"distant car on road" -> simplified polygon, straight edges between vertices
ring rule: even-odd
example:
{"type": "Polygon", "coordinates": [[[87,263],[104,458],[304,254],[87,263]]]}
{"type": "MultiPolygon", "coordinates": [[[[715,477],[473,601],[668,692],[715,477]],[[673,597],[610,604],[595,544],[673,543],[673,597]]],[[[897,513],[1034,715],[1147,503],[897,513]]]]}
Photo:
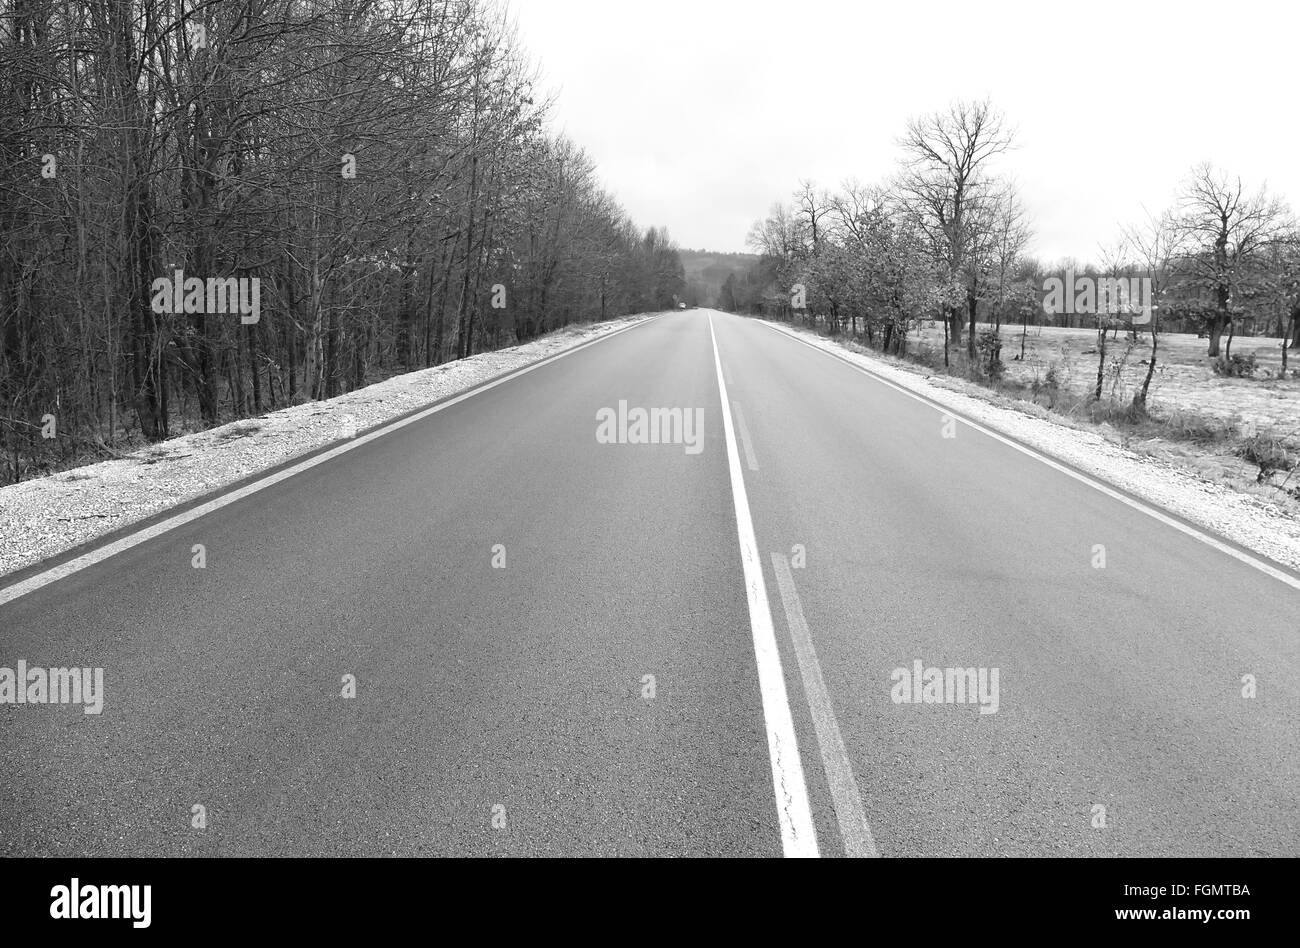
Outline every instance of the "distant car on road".
{"type": "Polygon", "coordinates": [[[679,309],[683,310],[687,309],[687,303],[683,302],[679,304],[679,309]]]}

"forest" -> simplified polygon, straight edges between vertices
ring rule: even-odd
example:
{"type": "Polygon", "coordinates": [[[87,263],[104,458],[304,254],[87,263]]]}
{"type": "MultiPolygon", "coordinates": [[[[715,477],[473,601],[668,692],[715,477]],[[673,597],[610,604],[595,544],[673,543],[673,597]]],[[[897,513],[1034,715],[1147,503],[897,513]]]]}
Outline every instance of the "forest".
{"type": "Polygon", "coordinates": [[[38,475],[79,460],[113,457],[144,443],[315,399],[327,399],[379,379],[523,342],[566,325],[675,306],[685,291],[682,263],[665,229],[635,224],[602,185],[593,162],[578,144],[549,129],[551,105],[503,7],[478,0],[0,0],[0,484],[38,475]],[[179,307],[154,290],[174,274],[222,289],[255,288],[259,318],[205,303],[203,293],[179,307]]]}

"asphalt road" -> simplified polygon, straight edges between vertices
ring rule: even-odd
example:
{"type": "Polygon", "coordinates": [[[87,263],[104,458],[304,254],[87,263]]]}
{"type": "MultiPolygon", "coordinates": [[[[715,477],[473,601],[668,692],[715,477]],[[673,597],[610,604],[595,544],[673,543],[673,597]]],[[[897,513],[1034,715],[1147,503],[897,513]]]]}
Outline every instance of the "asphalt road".
{"type": "Polygon", "coordinates": [[[100,716],[69,706],[0,707],[0,854],[7,855],[1024,855],[1300,855],[1300,644],[1294,588],[962,423],[945,431],[943,412],[763,324],[699,310],[660,317],[498,385],[0,607],[0,666],[103,667],[106,703],[100,716]],[[601,443],[597,418],[620,405],[703,410],[700,444],[601,443]],[[929,667],[998,670],[996,704],[899,703],[894,669],[929,667]],[[191,567],[193,545],[206,547],[206,569],[191,567]],[[1244,675],[1256,676],[1257,696],[1242,697],[1244,675]]]}

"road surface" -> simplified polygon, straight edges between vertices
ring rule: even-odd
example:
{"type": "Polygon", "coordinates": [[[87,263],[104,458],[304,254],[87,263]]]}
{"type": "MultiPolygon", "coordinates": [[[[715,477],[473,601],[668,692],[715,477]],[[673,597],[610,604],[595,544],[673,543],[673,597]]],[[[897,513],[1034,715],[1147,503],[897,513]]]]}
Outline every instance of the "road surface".
{"type": "Polygon", "coordinates": [[[516,377],[0,606],[0,666],[103,667],[104,712],[89,716],[73,705],[0,708],[0,855],[678,855],[683,856],[1300,855],[1300,639],[1295,588],[768,325],[715,312],[695,310],[661,316],[516,377]],[[606,443],[597,420],[620,414],[641,408],[701,409],[698,443],[606,443]],[[918,664],[983,673],[983,695],[931,692],[932,702],[903,702],[900,673],[918,664]],[[191,565],[201,543],[207,568],[191,565]]]}

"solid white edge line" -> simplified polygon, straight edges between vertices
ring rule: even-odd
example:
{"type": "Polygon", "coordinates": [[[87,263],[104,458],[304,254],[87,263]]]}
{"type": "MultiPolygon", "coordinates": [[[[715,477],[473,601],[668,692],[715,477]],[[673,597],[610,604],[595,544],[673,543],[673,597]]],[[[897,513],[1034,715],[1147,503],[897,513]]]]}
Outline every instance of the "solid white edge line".
{"type": "Polygon", "coordinates": [[[1056,461],[1039,450],[1022,444],[962,415],[959,410],[953,409],[882,377],[866,368],[811,343],[786,329],[760,321],[770,329],[841,362],[879,383],[891,388],[961,422],[969,427],[1022,453],[1140,512],[1252,567],[1300,591],[1300,579],[1179,520],[1146,503],[1131,497],[1092,477],[1056,461]]]}
{"type": "Polygon", "coordinates": [[[847,858],[879,858],[880,854],[876,846],[865,813],[857,784],[801,604],[787,557],[779,552],[772,552],[770,556],[784,608],[791,639],[797,658],[822,761],[847,858]]]}
{"type": "Polygon", "coordinates": [[[581,350],[657,320],[660,314],[602,335],[514,370],[405,418],[385,423],[375,430],[190,509],[34,575],[27,579],[0,590],[1,606],[231,504],[406,426],[415,423],[480,393],[491,389],[581,350]]]}
{"type": "Polygon", "coordinates": [[[731,484],[759,683],[784,856],[818,858],[819,852],[784,677],[747,498],[722,367],[711,315],[709,327],[719,388],[731,484]]]}

